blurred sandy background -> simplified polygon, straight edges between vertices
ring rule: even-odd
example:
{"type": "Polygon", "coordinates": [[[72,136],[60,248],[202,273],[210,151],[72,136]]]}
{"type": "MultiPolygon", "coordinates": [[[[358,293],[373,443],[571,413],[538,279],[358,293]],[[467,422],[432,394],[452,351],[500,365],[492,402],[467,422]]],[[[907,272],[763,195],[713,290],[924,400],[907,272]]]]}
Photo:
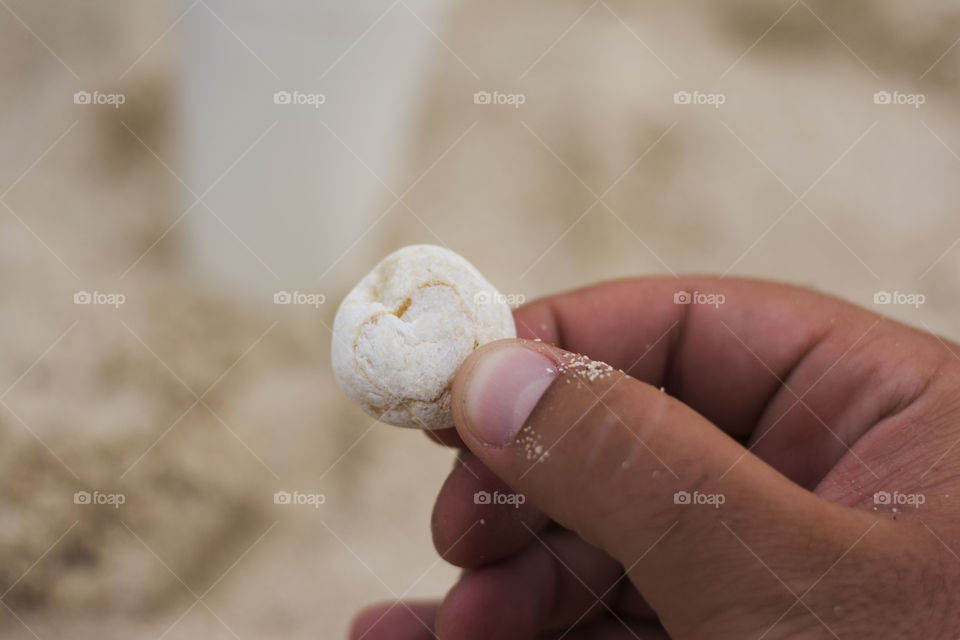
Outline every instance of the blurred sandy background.
{"type": "Polygon", "coordinates": [[[960,122],[957,118],[960,8],[946,1],[864,2],[497,2],[241,3],[48,3],[0,1],[0,341],[0,635],[6,638],[338,638],[354,610],[368,602],[398,595],[439,596],[457,573],[436,560],[428,529],[431,501],[453,458],[420,435],[375,424],[341,397],[328,366],[329,328],[339,299],[384,253],[410,242],[442,243],[470,258],[503,292],[533,297],[615,276],[698,272],[769,277],[805,284],[870,307],[878,290],[924,294],[922,307],[876,305],[876,310],[958,339],[960,267],[960,122]],[[273,293],[284,290],[323,294],[322,306],[274,305],[273,293]],[[273,504],[281,490],[325,494],[321,508],[273,504]],[[123,106],[74,104],[76,91],[123,92],[123,106]],[[122,507],[73,504],[76,491],[125,494],[122,507]],[[321,106],[274,104],[276,90],[323,94],[321,106]],[[123,294],[121,307],[73,304],[79,291],[123,294]],[[877,91],[924,95],[922,106],[875,104],[877,91]],[[479,91],[524,95],[522,106],[474,104],[479,91]],[[674,103],[679,91],[724,95],[722,106],[674,103]]]}

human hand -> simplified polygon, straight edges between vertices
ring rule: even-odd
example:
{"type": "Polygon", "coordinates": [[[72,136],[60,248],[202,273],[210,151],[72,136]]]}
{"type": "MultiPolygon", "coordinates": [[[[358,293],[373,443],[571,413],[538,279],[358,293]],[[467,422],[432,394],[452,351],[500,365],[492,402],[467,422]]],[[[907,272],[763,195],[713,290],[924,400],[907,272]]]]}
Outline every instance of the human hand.
{"type": "Polygon", "coordinates": [[[960,624],[960,347],[846,303],[807,290],[762,282],[697,278],[617,281],[537,301],[515,312],[519,335],[544,341],[502,341],[482,347],[463,364],[452,387],[456,433],[433,434],[444,443],[467,447],[438,495],[433,521],[434,541],[444,558],[467,569],[441,603],[394,603],[369,609],[358,617],[351,637],[357,640],[600,638],[738,639],[745,638],[957,638],[960,624]],[[586,376],[565,350],[582,353],[626,371],[586,376]],[[674,304],[675,291],[723,294],[723,305],[674,304]],[[524,496],[525,504],[474,504],[478,491],[524,496]]]}

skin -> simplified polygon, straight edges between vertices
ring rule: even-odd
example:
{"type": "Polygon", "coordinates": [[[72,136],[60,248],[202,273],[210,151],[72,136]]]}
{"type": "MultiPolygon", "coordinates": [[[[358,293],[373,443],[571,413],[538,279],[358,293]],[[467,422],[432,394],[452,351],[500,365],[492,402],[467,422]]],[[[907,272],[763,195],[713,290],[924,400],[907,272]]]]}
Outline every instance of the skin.
{"type": "Polygon", "coordinates": [[[438,494],[432,525],[436,548],[446,560],[465,569],[442,602],[384,603],[359,613],[350,635],[353,640],[598,638],[603,639],[958,638],[960,623],[960,346],[828,296],[782,284],[730,279],[625,279],[543,299],[515,311],[520,340],[487,344],[462,364],[453,387],[455,430],[428,434],[442,444],[462,448],[457,463],[438,494]],[[480,441],[475,424],[487,409],[476,400],[482,361],[511,345],[539,352],[560,366],[566,351],[582,353],[625,371],[590,382],[563,371],[547,389],[526,421],[550,454],[544,461],[530,460],[521,441],[493,447],[480,441]],[[673,304],[674,291],[723,293],[721,306],[673,304]],[[523,493],[523,506],[473,504],[474,492],[523,493]],[[676,504],[677,491],[724,497],[721,506],[676,504]],[[897,504],[876,504],[874,493],[884,491],[912,502],[897,504]]]}

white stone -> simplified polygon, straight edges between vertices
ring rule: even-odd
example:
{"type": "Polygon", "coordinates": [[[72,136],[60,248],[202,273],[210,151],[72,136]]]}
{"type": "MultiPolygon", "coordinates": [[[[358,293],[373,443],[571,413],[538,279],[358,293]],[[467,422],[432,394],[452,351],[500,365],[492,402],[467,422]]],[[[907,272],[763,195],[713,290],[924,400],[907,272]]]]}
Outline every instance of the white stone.
{"type": "Polygon", "coordinates": [[[384,258],[342,301],[334,320],[331,364],[338,383],[347,395],[370,415],[395,426],[428,429],[453,427],[450,405],[450,388],[457,369],[467,356],[480,345],[499,339],[517,337],[512,313],[503,296],[464,258],[447,249],[430,245],[413,245],[398,250],[384,258]]]}

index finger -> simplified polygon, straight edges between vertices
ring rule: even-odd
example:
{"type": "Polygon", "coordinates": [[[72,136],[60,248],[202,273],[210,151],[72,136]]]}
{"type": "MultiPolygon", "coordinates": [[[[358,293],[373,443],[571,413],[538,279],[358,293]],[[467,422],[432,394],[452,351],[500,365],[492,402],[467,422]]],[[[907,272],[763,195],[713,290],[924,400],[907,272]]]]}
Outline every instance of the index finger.
{"type": "Polygon", "coordinates": [[[874,421],[886,405],[895,407],[921,388],[945,356],[943,347],[935,338],[838,299],[795,286],[754,280],[697,277],[689,278],[639,278],[614,281],[540,299],[518,310],[515,315],[519,337],[542,340],[605,362],[648,384],[659,386],[735,437],[748,438],[766,413],[768,423],[777,417],[770,408],[802,397],[820,385],[803,404],[815,412],[831,413],[835,397],[849,401],[869,382],[875,381],[874,421]]]}

